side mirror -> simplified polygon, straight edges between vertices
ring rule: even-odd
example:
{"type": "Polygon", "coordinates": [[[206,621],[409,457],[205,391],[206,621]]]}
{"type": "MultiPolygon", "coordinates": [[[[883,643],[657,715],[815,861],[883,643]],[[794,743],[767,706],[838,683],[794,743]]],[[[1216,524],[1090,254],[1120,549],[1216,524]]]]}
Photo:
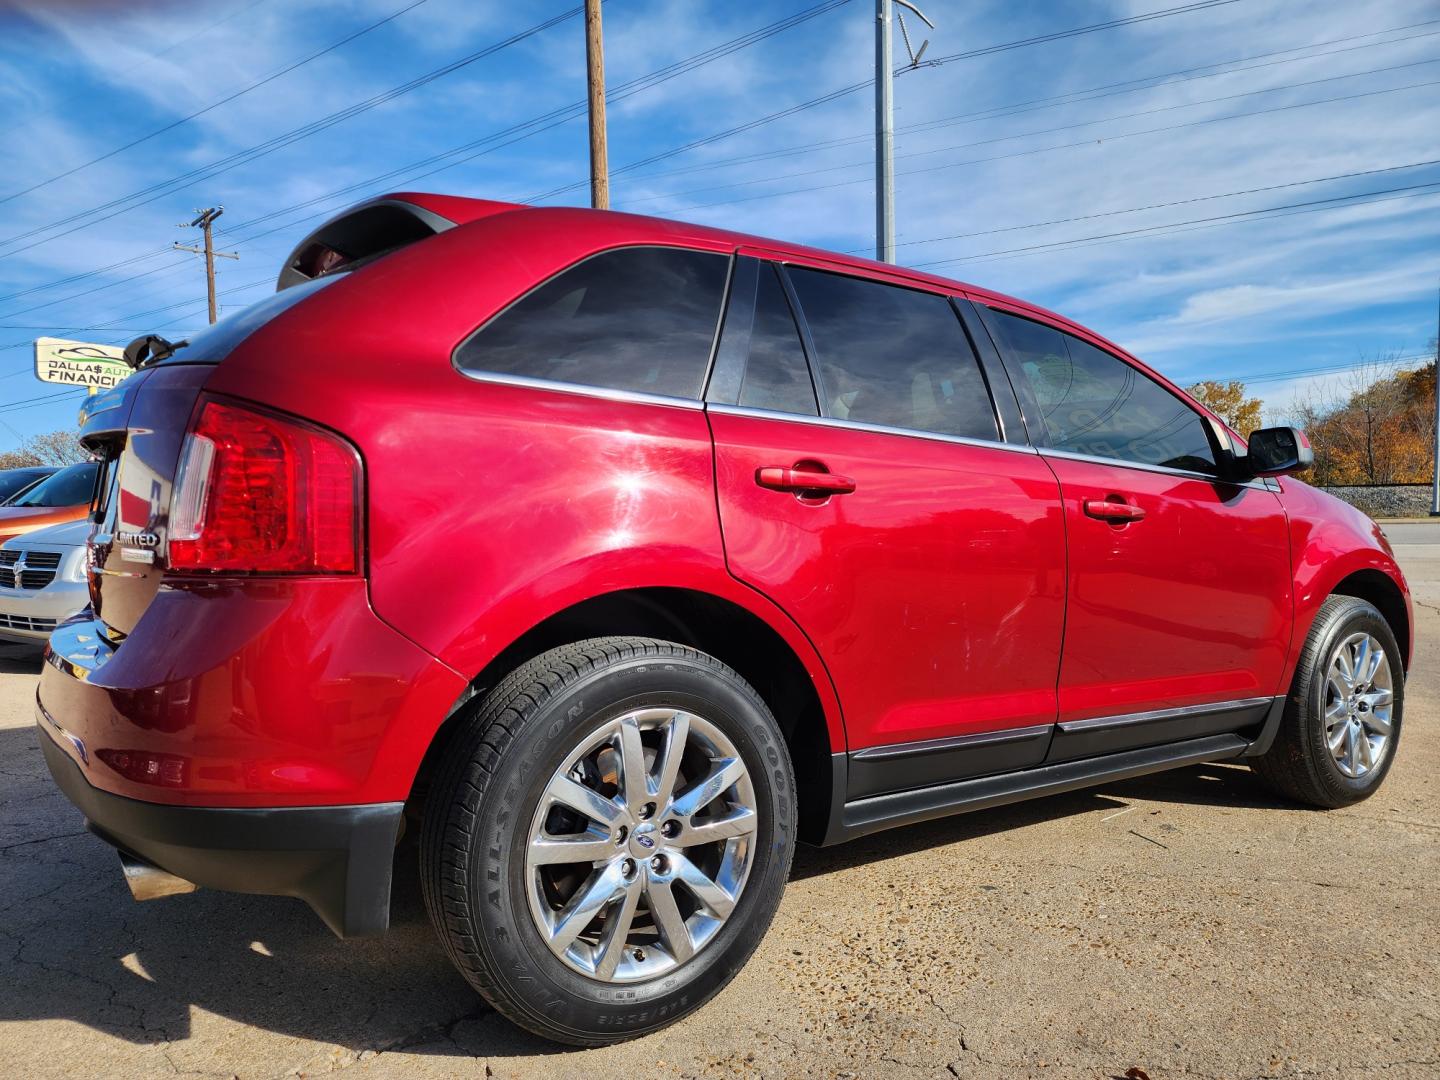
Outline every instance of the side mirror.
{"type": "Polygon", "coordinates": [[[1248,453],[1244,463],[1246,472],[1255,477],[1275,476],[1300,472],[1310,468],[1314,459],[1313,449],[1302,430],[1291,427],[1276,427],[1253,431],[1247,440],[1248,453]]]}

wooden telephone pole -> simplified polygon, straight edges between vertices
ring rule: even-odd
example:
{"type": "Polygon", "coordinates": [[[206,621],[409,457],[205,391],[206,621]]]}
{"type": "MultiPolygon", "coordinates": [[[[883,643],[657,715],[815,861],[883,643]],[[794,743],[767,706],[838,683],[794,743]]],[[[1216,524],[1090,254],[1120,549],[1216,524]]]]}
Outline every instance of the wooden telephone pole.
{"type": "Polygon", "coordinates": [[[591,175],[591,206],[600,209],[608,209],[610,204],[608,182],[603,45],[601,14],[601,0],[585,0],[585,16],[589,117],[589,140],[591,175]]]}
{"type": "Polygon", "coordinates": [[[223,214],[223,205],[203,210],[197,210],[197,217],[189,223],[178,226],[183,228],[198,227],[203,230],[203,247],[184,245],[177,242],[173,244],[174,249],[204,255],[206,273],[209,323],[213,325],[217,320],[217,308],[214,261],[216,257],[239,259],[238,253],[218,253],[214,251],[212,228],[214,221],[223,214]]]}

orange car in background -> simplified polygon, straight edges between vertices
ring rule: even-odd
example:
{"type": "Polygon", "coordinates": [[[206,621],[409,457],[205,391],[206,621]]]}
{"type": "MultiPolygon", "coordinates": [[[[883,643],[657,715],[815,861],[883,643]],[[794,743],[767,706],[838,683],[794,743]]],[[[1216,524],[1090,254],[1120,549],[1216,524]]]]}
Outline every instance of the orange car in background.
{"type": "Polygon", "coordinates": [[[0,507],[0,543],[22,534],[49,526],[83,519],[88,514],[99,465],[95,462],[83,462],[63,468],[0,507]]]}

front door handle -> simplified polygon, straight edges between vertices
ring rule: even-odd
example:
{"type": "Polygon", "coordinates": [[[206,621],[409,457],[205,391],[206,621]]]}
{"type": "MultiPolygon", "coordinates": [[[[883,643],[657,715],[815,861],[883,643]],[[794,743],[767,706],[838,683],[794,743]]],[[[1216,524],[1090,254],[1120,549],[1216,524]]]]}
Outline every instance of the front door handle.
{"type": "Polygon", "coordinates": [[[759,486],[774,490],[793,492],[799,494],[822,494],[826,496],[851,493],[857,488],[853,478],[809,468],[760,467],[756,473],[756,482],[759,486]]]}
{"type": "Polygon", "coordinates": [[[1145,509],[1130,503],[1108,499],[1088,499],[1083,501],[1083,508],[1086,516],[1113,523],[1128,523],[1142,520],[1146,515],[1145,509]]]}

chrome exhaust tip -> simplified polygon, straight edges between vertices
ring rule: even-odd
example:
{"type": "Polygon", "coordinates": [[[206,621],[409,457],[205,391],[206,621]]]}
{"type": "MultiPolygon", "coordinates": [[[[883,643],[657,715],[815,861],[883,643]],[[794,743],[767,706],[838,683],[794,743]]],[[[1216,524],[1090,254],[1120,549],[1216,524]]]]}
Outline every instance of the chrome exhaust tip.
{"type": "Polygon", "coordinates": [[[125,880],[135,901],[144,901],[194,892],[199,888],[196,884],[162,870],[150,863],[121,851],[119,855],[125,880]]]}

